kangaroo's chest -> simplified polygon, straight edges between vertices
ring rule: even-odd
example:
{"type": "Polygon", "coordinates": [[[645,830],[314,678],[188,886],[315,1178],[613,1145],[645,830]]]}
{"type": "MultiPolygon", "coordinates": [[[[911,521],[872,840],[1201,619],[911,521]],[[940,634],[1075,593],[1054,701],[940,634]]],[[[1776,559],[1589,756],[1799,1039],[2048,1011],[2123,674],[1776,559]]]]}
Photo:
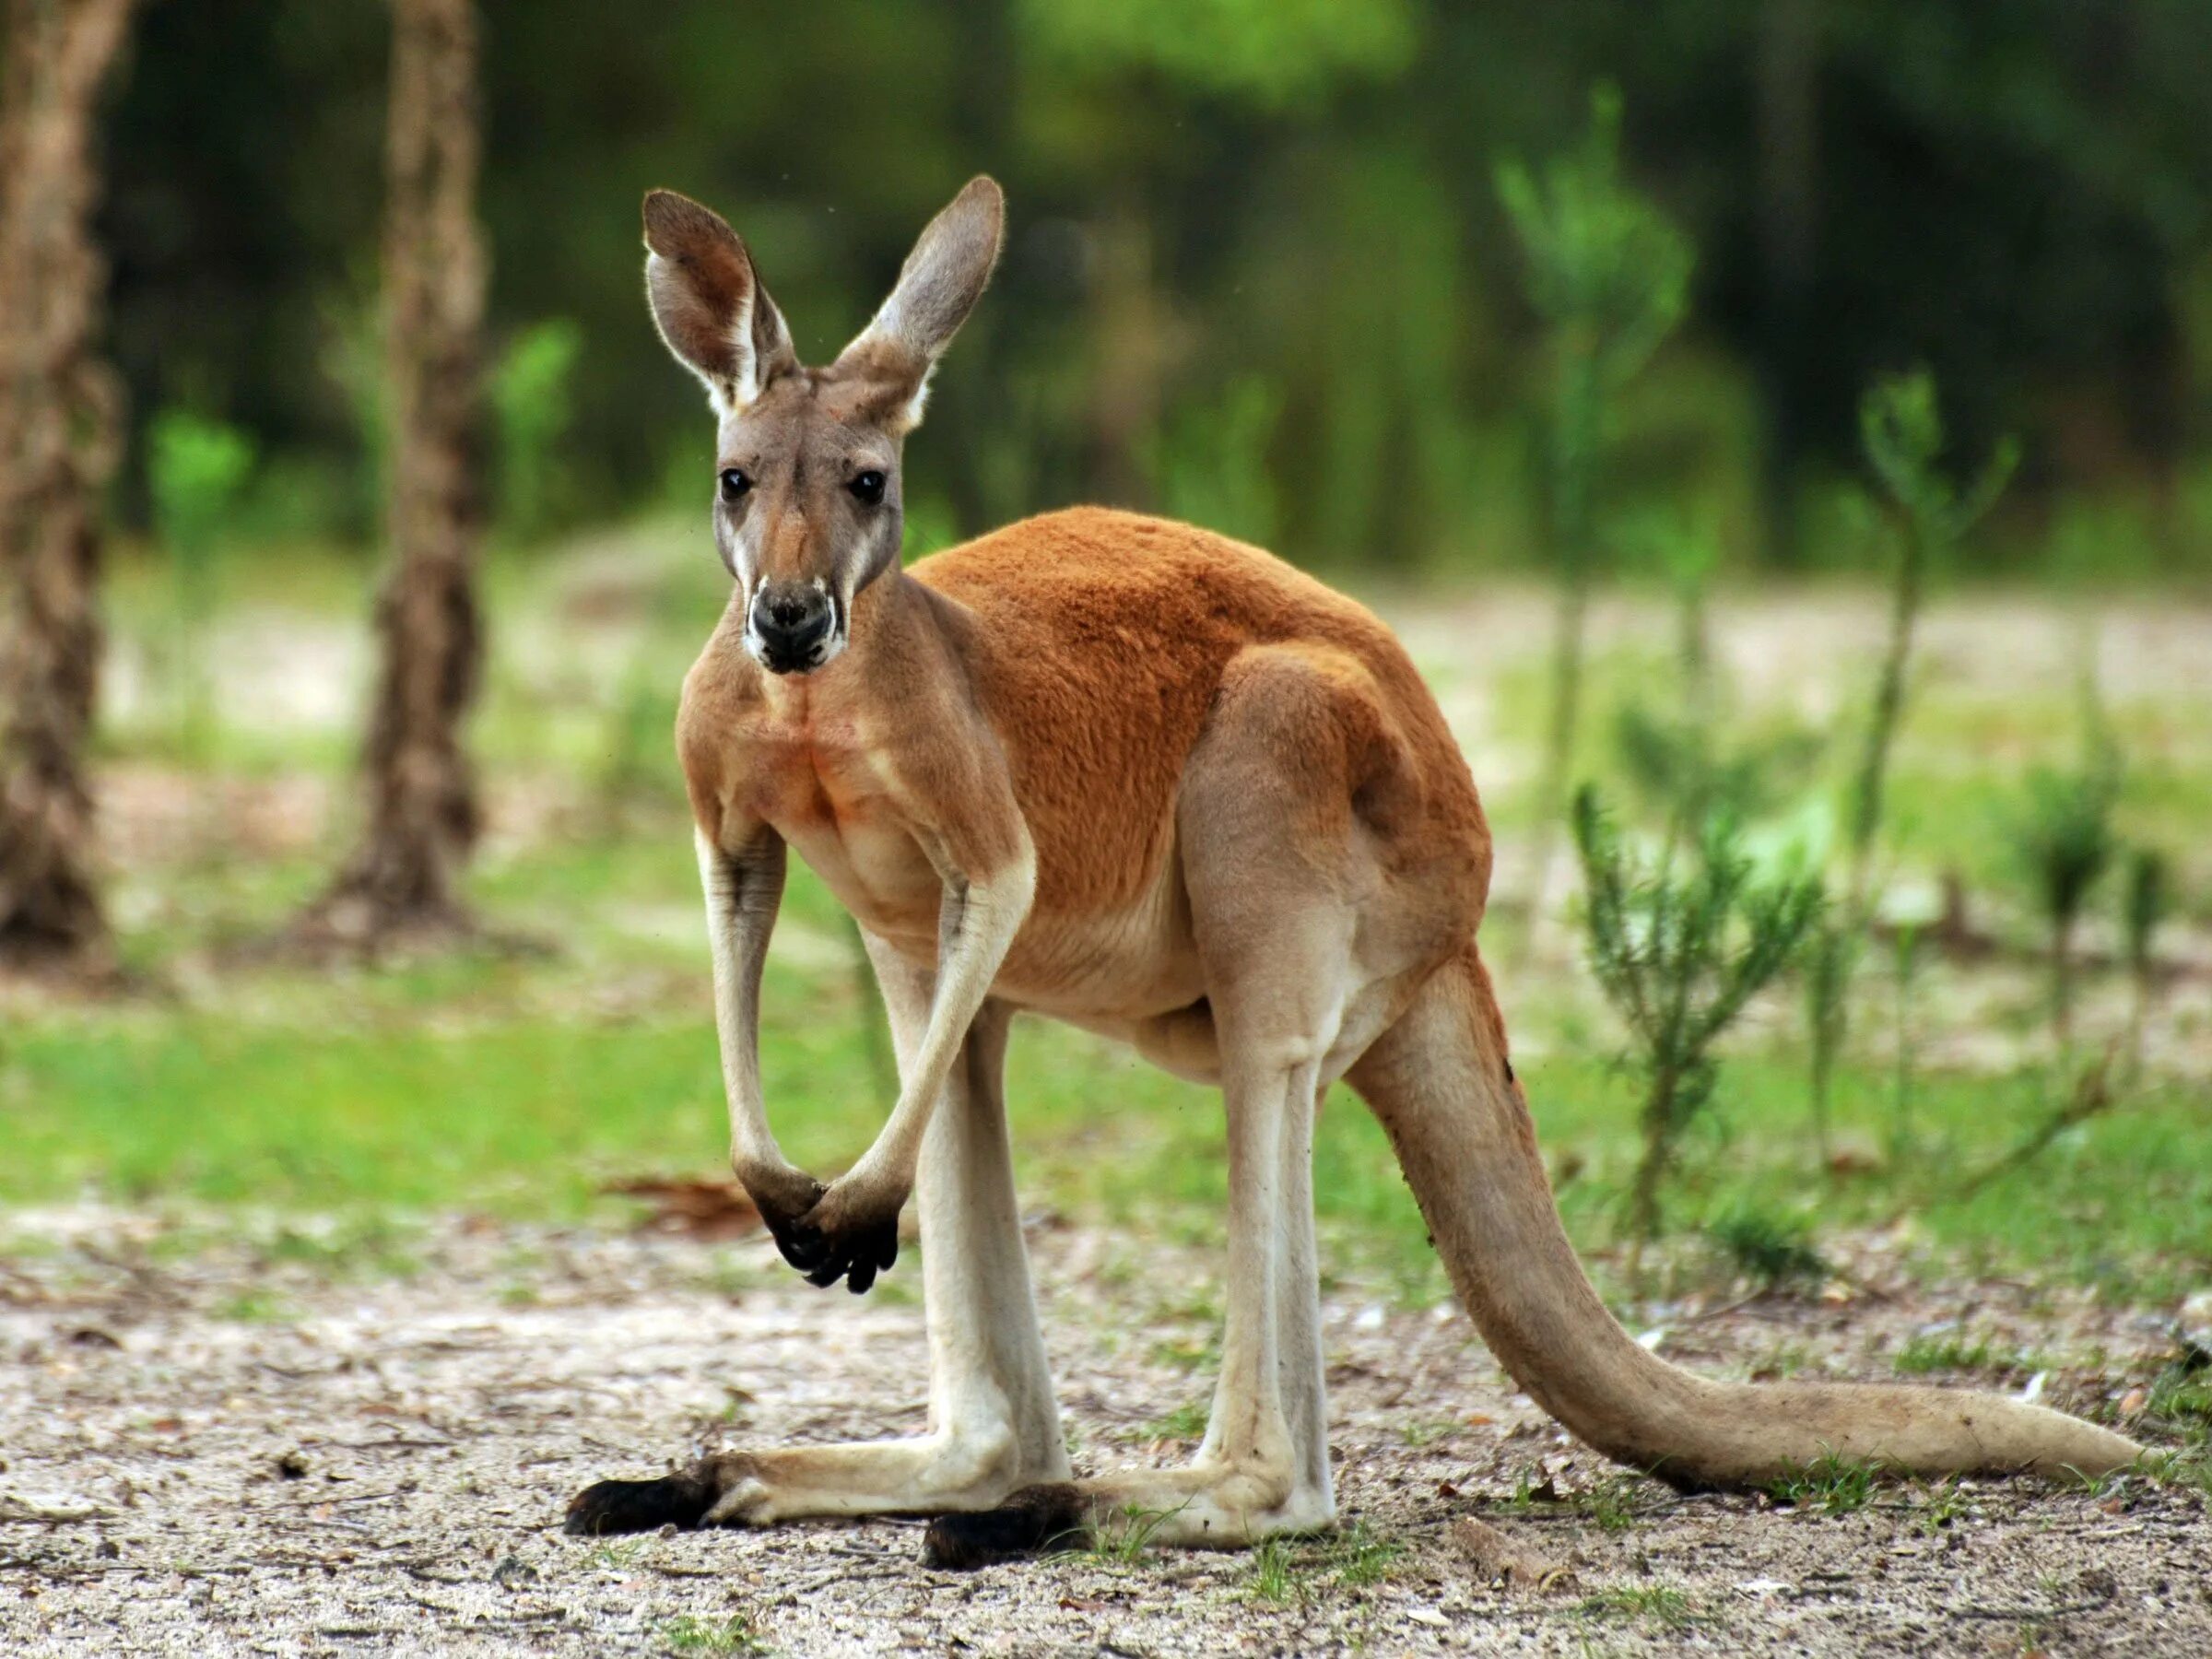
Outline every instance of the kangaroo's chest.
{"type": "Polygon", "coordinates": [[[745,806],[773,828],[853,914],[873,932],[898,942],[923,941],[934,948],[942,884],[901,802],[895,777],[870,734],[856,724],[834,722],[792,723],[764,717],[744,735],[741,790],[745,806]]]}

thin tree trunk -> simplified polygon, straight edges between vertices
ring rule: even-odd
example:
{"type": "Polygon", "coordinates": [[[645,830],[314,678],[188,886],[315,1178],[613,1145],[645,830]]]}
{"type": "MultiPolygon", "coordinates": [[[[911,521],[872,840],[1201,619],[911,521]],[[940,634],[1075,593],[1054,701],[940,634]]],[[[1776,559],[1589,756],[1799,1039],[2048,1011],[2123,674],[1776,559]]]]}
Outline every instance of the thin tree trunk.
{"type": "Polygon", "coordinates": [[[88,227],[100,185],[91,149],[98,93],[125,36],[133,0],[7,0],[4,79],[0,79],[0,960],[96,975],[112,965],[93,864],[93,807],[84,758],[95,704],[100,632],[96,606],[100,538],[97,497],[117,454],[120,394],[112,371],[92,351],[107,276],[88,227]]]}
{"type": "Polygon", "coordinates": [[[477,688],[482,648],[473,572],[481,523],[480,336],[488,265],[474,207],[479,155],[477,16],[471,0],[395,0],[389,116],[384,320],[390,429],[389,529],[395,561],[377,608],[382,659],[364,759],[368,829],[359,849],[305,921],[308,932],[335,943],[371,949],[398,936],[418,939],[469,931],[458,881],[480,827],[475,782],[462,742],[462,724],[477,688]]]}

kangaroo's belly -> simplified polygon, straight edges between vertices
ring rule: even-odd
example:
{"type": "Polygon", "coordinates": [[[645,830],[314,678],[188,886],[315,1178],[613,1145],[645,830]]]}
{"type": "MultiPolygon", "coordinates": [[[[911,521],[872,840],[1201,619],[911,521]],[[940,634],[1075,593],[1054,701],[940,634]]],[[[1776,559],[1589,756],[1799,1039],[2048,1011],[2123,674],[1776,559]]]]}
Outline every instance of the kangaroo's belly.
{"type": "MultiPolygon", "coordinates": [[[[994,984],[993,994],[1016,1006],[1109,1031],[1184,1008],[1204,995],[1204,983],[1178,871],[1170,868],[1132,902],[1107,912],[1037,905],[1018,932],[994,984]]],[[[935,965],[943,882],[916,838],[891,817],[848,813],[777,824],[791,846],[865,928],[920,965],[935,965]]]]}

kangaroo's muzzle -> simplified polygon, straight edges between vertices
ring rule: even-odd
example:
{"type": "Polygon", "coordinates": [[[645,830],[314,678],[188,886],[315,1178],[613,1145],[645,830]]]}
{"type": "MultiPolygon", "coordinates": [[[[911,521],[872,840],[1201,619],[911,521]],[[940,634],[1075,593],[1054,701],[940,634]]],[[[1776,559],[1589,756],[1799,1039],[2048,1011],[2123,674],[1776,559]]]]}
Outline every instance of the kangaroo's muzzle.
{"type": "Polygon", "coordinates": [[[835,638],[839,619],[836,606],[826,590],[809,583],[774,582],[763,584],[755,595],[747,612],[747,643],[757,660],[772,674],[806,673],[826,664],[841,641],[835,638]]]}

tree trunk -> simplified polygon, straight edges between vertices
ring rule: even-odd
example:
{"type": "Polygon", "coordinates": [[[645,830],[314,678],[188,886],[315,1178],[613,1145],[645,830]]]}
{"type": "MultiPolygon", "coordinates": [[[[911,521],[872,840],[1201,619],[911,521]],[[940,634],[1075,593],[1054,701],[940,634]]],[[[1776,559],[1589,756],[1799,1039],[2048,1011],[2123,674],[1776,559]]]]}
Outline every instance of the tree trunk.
{"type": "Polygon", "coordinates": [[[478,684],[482,641],[472,581],[481,523],[480,335],[488,265],[474,207],[479,157],[477,19],[472,0],[394,0],[394,45],[389,105],[384,323],[390,429],[389,528],[395,562],[377,607],[382,660],[363,761],[368,826],[361,846],[306,919],[305,930],[329,943],[371,950],[400,938],[422,940],[470,930],[457,884],[480,825],[474,781],[460,733],[478,684]]]}
{"type": "Polygon", "coordinates": [[[6,59],[0,80],[0,961],[95,975],[112,967],[111,944],[93,869],[93,811],[84,757],[94,708],[100,638],[95,598],[101,542],[97,497],[116,456],[120,394],[112,372],[92,351],[107,274],[88,229],[100,183],[90,147],[99,90],[125,35],[133,0],[6,0],[6,59]]]}

